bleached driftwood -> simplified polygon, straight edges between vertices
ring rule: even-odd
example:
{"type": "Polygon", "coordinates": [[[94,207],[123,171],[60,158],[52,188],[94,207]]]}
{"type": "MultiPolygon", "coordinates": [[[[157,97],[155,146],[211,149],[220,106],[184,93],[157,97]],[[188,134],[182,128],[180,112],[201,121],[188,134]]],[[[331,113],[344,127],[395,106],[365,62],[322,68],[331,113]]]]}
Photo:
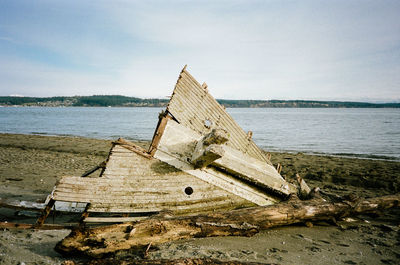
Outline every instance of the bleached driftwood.
{"type": "Polygon", "coordinates": [[[198,237],[229,236],[251,236],[264,229],[296,223],[303,223],[355,215],[362,213],[374,212],[393,207],[399,207],[400,194],[392,195],[367,199],[343,200],[339,202],[329,202],[318,196],[308,201],[301,201],[295,196],[285,202],[268,206],[248,208],[224,212],[217,212],[204,215],[174,217],[168,216],[159,216],[134,223],[127,223],[91,229],[77,229],[57,244],[56,251],[65,254],[82,254],[94,257],[99,257],[125,250],[135,250],[142,251],[150,244],[155,245],[176,240],[198,237]]]}
{"type": "Polygon", "coordinates": [[[191,162],[194,164],[195,168],[202,168],[210,164],[217,159],[222,157],[224,155],[224,151],[221,145],[228,141],[228,136],[225,130],[221,129],[214,129],[209,133],[207,134],[201,139],[197,142],[195,149],[192,155],[191,162]]]}

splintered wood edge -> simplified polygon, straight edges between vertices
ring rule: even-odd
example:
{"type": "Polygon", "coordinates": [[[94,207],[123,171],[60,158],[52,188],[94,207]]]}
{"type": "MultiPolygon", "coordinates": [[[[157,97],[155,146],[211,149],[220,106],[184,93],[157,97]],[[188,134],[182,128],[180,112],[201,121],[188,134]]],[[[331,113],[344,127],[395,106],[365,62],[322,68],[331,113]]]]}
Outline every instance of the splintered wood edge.
{"type": "Polygon", "coordinates": [[[160,117],[157,127],[154,133],[153,138],[148,151],[151,157],[154,157],[154,155],[157,149],[160,142],[166,126],[168,121],[169,120],[173,118],[166,112],[166,113],[164,116],[160,117]]]}

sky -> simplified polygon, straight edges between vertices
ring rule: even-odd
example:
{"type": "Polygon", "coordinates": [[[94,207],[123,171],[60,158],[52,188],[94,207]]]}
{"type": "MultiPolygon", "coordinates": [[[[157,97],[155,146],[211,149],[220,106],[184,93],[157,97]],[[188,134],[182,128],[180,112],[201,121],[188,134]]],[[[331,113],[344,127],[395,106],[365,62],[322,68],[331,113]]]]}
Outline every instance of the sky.
{"type": "Polygon", "coordinates": [[[400,102],[400,1],[337,0],[303,1],[268,0],[262,1],[124,1],[120,0],[106,1],[36,1],[0,0],[0,96],[16,95],[31,96],[116,95],[121,95],[145,98],[164,98],[171,95],[180,71],[187,64],[188,70],[200,83],[207,82],[210,93],[216,98],[231,99],[298,99],[388,102],[400,102]]]}

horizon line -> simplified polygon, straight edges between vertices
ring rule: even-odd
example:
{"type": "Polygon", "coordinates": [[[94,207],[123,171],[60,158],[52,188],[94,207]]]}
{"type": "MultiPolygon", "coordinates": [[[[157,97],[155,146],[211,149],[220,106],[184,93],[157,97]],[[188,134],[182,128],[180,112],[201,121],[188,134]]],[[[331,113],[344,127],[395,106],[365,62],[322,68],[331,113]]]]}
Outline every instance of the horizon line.
{"type": "MultiPolygon", "coordinates": [[[[216,100],[223,100],[246,101],[306,101],[329,102],[335,102],[358,103],[364,103],[379,104],[396,103],[400,103],[400,98],[391,100],[387,99],[243,99],[221,98],[216,98],[216,100]]],[[[10,95],[5,95],[7,96],[0,95],[0,97],[31,98],[44,98],[67,97],[82,97],[105,96],[118,96],[131,98],[135,98],[145,100],[151,99],[168,100],[171,96],[149,98],[145,98],[133,96],[129,96],[117,94],[104,94],[84,95],[62,96],[29,96],[14,94],[10,95]]]]}

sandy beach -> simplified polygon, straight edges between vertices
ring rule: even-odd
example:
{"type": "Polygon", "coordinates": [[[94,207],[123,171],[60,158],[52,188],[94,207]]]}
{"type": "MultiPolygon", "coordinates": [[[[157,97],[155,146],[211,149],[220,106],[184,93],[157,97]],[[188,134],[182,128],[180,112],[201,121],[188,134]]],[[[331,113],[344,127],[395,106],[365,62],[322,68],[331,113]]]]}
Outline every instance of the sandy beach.
{"type": "MultiPolygon", "coordinates": [[[[394,209],[377,216],[364,215],[340,221],[337,227],[323,222],[314,224],[311,228],[301,224],[264,231],[252,237],[234,237],[194,239],[164,244],[149,252],[149,259],[172,259],[186,257],[198,258],[207,257],[223,260],[280,264],[398,264],[400,260],[400,210],[394,209]]],[[[61,137],[30,135],[0,134],[0,198],[24,200],[42,202],[51,191],[57,180],[62,176],[78,176],[106,159],[111,145],[111,141],[74,137],[61,137]]],[[[296,173],[300,174],[311,187],[319,187],[325,191],[341,195],[350,193],[358,196],[373,197],[400,192],[400,162],[365,159],[309,155],[301,153],[272,153],[272,161],[275,166],[278,162],[283,166],[282,175],[287,179],[293,179],[296,173]]],[[[59,264],[71,258],[64,258],[53,250],[56,243],[68,234],[69,230],[30,230],[4,229],[0,234],[0,264],[59,264]]],[[[33,223],[36,217],[35,213],[0,208],[0,221],[33,223]]],[[[75,222],[79,216],[60,215],[55,218],[56,222],[75,222]]],[[[148,142],[138,142],[143,146],[147,146],[148,142]]],[[[132,259],[139,258],[132,255],[132,259]]]]}

